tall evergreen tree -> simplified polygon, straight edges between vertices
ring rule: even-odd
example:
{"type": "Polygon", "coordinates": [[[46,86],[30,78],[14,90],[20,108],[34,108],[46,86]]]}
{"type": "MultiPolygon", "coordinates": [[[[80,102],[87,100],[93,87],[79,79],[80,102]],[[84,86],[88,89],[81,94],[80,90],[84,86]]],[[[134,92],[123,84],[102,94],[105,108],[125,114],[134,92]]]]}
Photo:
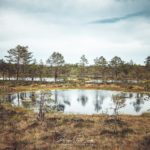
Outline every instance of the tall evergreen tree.
{"type": "Polygon", "coordinates": [[[3,78],[3,81],[5,79],[6,69],[6,65],[7,65],[5,61],[2,59],[0,59],[0,72],[3,78]]]}
{"type": "Polygon", "coordinates": [[[110,62],[110,66],[112,70],[113,75],[115,75],[116,80],[118,76],[118,73],[119,75],[121,65],[124,63],[120,57],[116,56],[112,58],[110,62]]]}
{"type": "Polygon", "coordinates": [[[94,62],[96,67],[96,71],[97,73],[97,68],[101,70],[102,77],[104,80],[105,71],[107,66],[107,62],[105,58],[102,56],[100,57],[98,59],[98,57],[94,59],[94,62]]]}
{"type": "Polygon", "coordinates": [[[82,55],[80,59],[80,65],[84,67],[85,66],[88,64],[88,61],[85,55],[82,55]]]}
{"type": "Polygon", "coordinates": [[[150,70],[150,56],[148,56],[145,61],[146,68],[147,66],[150,70]]]}
{"type": "Polygon", "coordinates": [[[54,70],[54,77],[56,83],[58,76],[60,69],[60,67],[64,65],[65,61],[63,55],[61,53],[57,52],[53,52],[51,56],[48,58],[47,63],[51,65],[49,66],[52,66],[54,70]]]}
{"type": "Polygon", "coordinates": [[[28,47],[26,46],[22,46],[18,45],[18,46],[12,49],[8,50],[8,56],[5,56],[8,62],[11,63],[15,64],[16,66],[16,76],[18,81],[19,77],[19,75],[21,72],[20,73],[21,69],[21,65],[23,66],[23,70],[22,71],[24,75],[25,71],[25,66],[31,62],[32,58],[32,53],[28,51],[28,47]]]}

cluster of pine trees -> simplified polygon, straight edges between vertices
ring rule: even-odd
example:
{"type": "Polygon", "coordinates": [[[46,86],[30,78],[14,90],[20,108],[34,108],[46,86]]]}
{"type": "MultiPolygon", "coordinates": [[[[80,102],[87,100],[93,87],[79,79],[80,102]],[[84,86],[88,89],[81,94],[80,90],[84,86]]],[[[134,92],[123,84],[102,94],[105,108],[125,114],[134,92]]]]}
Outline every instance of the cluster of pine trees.
{"type": "Polygon", "coordinates": [[[27,46],[21,46],[19,45],[14,48],[9,50],[7,56],[5,56],[5,58],[0,60],[0,75],[3,80],[11,80],[11,78],[15,78],[17,80],[23,80],[27,78],[31,78],[33,82],[35,77],[36,78],[40,78],[41,82],[44,77],[53,77],[56,82],[58,78],[62,78],[66,80],[71,79],[82,79],[91,78],[96,79],[111,80],[109,79],[118,80],[123,80],[128,79],[133,80],[150,80],[150,56],[147,57],[144,62],[145,64],[144,66],[133,63],[133,61],[127,62],[123,61],[120,57],[116,56],[114,57],[109,61],[106,60],[103,56],[95,58],[94,61],[94,65],[90,65],[88,64],[88,60],[85,55],[81,55],[80,62],[75,64],[66,64],[63,55],[58,52],[53,52],[51,56],[47,59],[45,65],[41,59],[39,63],[37,63],[36,59],[33,59],[33,54],[29,51],[27,46]]]}

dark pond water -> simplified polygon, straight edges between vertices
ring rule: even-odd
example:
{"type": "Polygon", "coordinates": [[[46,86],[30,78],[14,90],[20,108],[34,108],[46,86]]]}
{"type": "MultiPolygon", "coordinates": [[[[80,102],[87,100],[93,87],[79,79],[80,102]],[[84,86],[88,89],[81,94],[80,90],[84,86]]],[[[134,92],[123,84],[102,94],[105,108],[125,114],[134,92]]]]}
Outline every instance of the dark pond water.
{"type": "Polygon", "coordinates": [[[147,112],[150,111],[150,95],[146,94],[136,93],[118,92],[116,91],[96,90],[86,90],[76,89],[74,90],[55,90],[44,92],[45,91],[28,92],[24,92],[0,96],[0,101],[1,103],[6,102],[8,102],[12,104],[12,105],[19,106],[37,111],[38,111],[42,101],[47,111],[53,109],[58,111],[62,111],[65,113],[72,113],[77,114],[75,113],[84,114],[103,114],[101,113],[113,114],[115,108],[118,108],[118,112],[121,114],[139,115],[143,113],[143,112],[147,112]],[[118,102],[119,99],[119,104],[118,102]]]}

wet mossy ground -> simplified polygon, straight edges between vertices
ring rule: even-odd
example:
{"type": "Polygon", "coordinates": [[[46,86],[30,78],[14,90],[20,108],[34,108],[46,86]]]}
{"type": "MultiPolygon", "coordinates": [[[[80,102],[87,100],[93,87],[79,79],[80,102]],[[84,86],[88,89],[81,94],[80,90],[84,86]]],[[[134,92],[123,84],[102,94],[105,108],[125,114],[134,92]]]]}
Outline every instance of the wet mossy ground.
{"type": "Polygon", "coordinates": [[[92,115],[67,115],[60,113],[49,113],[45,115],[44,121],[37,120],[37,114],[17,107],[13,107],[10,105],[4,105],[0,104],[0,149],[3,150],[54,150],[89,150],[93,149],[100,150],[116,150],[142,150],[149,149],[150,145],[150,118],[148,115],[140,116],[119,116],[119,120],[114,120],[114,118],[110,116],[92,115]]]}
{"type": "Polygon", "coordinates": [[[45,90],[63,89],[96,89],[109,90],[118,91],[131,92],[135,92],[146,93],[150,94],[150,91],[145,90],[144,86],[136,84],[131,84],[133,85],[127,84],[123,84],[125,83],[120,84],[116,83],[117,84],[113,83],[105,84],[107,83],[93,84],[81,84],[80,82],[58,83],[43,83],[29,82],[17,81],[19,82],[5,81],[0,81],[0,94],[10,93],[15,92],[28,91],[45,90]]]}

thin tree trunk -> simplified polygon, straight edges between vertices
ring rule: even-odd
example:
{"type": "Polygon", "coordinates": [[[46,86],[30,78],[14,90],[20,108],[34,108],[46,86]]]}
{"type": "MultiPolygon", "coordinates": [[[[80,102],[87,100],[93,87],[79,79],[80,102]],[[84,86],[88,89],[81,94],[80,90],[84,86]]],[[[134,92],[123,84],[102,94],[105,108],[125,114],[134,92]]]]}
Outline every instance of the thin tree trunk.
{"type": "Polygon", "coordinates": [[[17,82],[19,78],[19,67],[17,65],[17,82]]]}
{"type": "Polygon", "coordinates": [[[3,82],[5,79],[5,75],[3,71],[3,82]]]}
{"type": "Polygon", "coordinates": [[[55,80],[55,84],[57,81],[57,75],[58,77],[57,72],[57,68],[55,68],[55,75],[54,76],[55,80]]]}

